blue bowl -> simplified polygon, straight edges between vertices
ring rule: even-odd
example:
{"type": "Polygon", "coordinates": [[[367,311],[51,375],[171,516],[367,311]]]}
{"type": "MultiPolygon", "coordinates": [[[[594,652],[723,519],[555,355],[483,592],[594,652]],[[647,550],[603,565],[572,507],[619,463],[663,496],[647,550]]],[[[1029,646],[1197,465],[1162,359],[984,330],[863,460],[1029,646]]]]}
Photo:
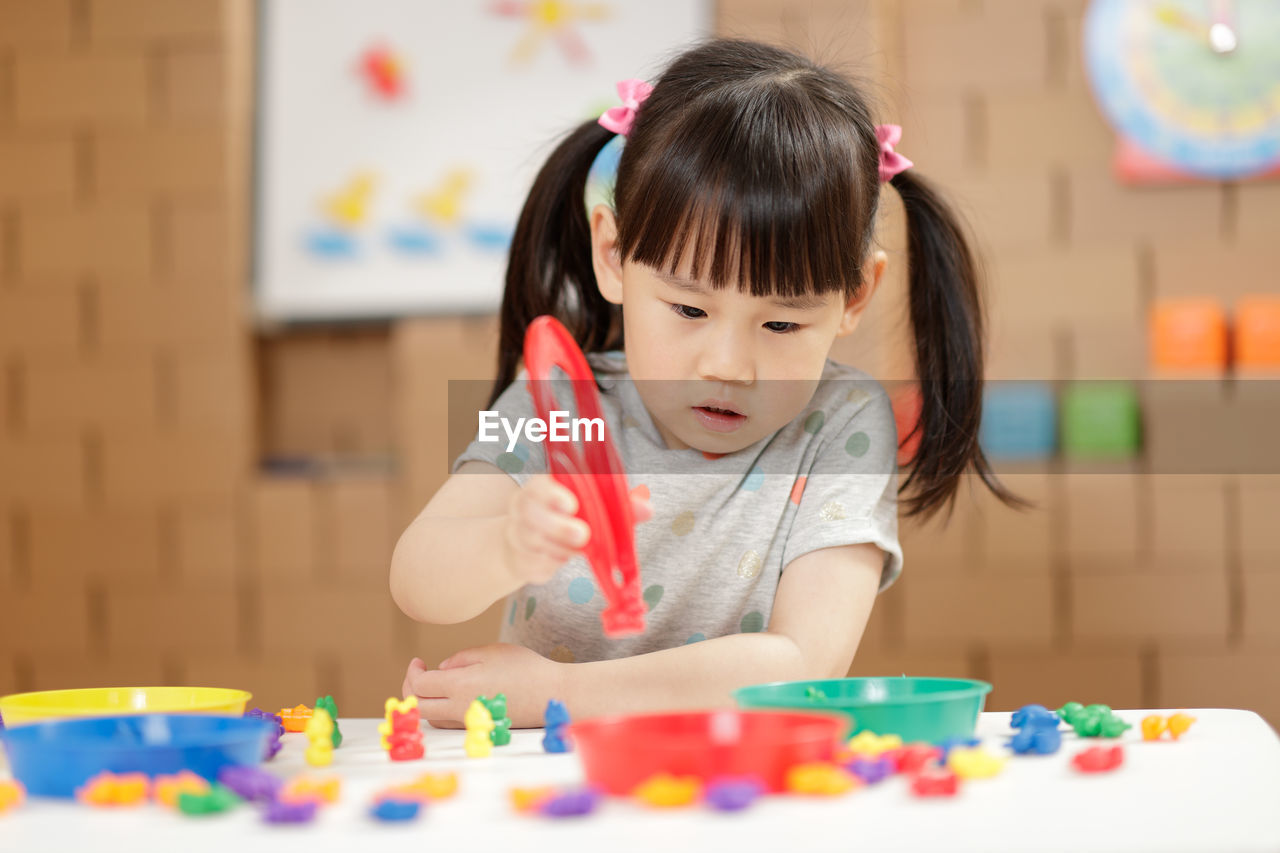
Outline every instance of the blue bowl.
{"type": "Polygon", "coordinates": [[[236,716],[178,714],[62,719],[10,728],[0,733],[13,775],[32,796],[73,797],[77,788],[104,770],[115,773],[140,772],[152,776],[189,770],[213,782],[221,768],[231,765],[258,765],[268,738],[275,728],[274,722],[236,716]]]}

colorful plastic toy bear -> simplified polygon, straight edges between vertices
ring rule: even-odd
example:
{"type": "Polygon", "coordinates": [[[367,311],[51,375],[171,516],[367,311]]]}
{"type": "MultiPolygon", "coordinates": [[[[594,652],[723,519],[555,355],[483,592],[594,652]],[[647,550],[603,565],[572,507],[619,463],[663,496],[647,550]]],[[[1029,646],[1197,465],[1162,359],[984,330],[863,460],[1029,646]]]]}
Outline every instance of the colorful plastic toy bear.
{"type": "Polygon", "coordinates": [[[553,818],[570,818],[579,817],[591,814],[598,806],[602,795],[590,787],[579,788],[579,789],[556,792],[541,802],[537,807],[540,814],[553,818]]]}
{"type": "Polygon", "coordinates": [[[478,700],[473,700],[464,717],[466,732],[464,739],[464,751],[468,757],[488,757],[491,753],[493,744],[490,736],[494,728],[492,716],[484,705],[478,700]]]}
{"type": "Polygon", "coordinates": [[[283,708],[277,713],[286,732],[295,733],[300,733],[304,731],[307,722],[313,713],[312,709],[302,704],[289,708],[283,708]]]}
{"type": "Polygon", "coordinates": [[[992,778],[1000,773],[1004,766],[1006,758],[994,755],[978,747],[959,747],[951,749],[946,761],[947,766],[963,780],[992,778]]]}
{"type": "Polygon", "coordinates": [[[320,805],[337,803],[340,798],[342,786],[341,779],[335,776],[321,777],[312,777],[305,775],[298,775],[286,782],[278,792],[277,801],[294,803],[310,801],[320,805]]]}
{"type": "Polygon", "coordinates": [[[941,754],[939,758],[940,763],[946,764],[952,751],[959,749],[971,749],[980,746],[981,740],[975,737],[952,737],[942,740],[937,744],[941,754]]]}
{"type": "Polygon", "coordinates": [[[1078,737],[1093,737],[1116,738],[1132,726],[1115,715],[1109,706],[1098,704],[1083,706],[1077,702],[1068,702],[1058,712],[1059,716],[1074,729],[1078,737]]]}
{"type": "Polygon", "coordinates": [[[138,805],[146,801],[150,794],[150,779],[143,773],[130,773],[116,774],[104,771],[93,777],[75,792],[76,799],[86,805],[105,807],[138,805]]]}
{"type": "Polygon", "coordinates": [[[409,697],[402,700],[388,698],[385,704],[386,718],[379,726],[383,748],[387,750],[391,760],[396,761],[416,760],[424,757],[425,753],[420,726],[420,714],[417,697],[409,697]]]}
{"type": "Polygon", "coordinates": [[[411,782],[386,789],[388,796],[394,796],[401,799],[409,798],[423,801],[440,800],[449,798],[455,795],[458,789],[458,781],[456,773],[450,772],[440,774],[426,773],[411,782]]]}
{"type": "Polygon", "coordinates": [[[338,748],[342,743],[343,737],[338,725],[338,713],[335,701],[331,695],[317,698],[315,705],[315,709],[323,709],[328,712],[332,721],[333,728],[332,737],[332,745],[334,749],[338,748]]]}
{"type": "Polygon", "coordinates": [[[1177,741],[1191,726],[1196,721],[1194,717],[1179,712],[1170,716],[1167,721],[1167,727],[1171,737],[1177,741]]]}
{"type": "Polygon", "coordinates": [[[941,757],[941,750],[932,744],[924,743],[912,743],[883,754],[889,757],[894,763],[898,773],[915,773],[932,763],[939,761],[941,757]]]}
{"type": "Polygon", "coordinates": [[[959,779],[953,771],[946,767],[934,766],[923,767],[911,778],[910,788],[913,794],[920,797],[953,796],[957,794],[959,789],[959,779]]]}
{"type": "Polygon", "coordinates": [[[1167,731],[1173,740],[1178,740],[1191,726],[1195,722],[1195,718],[1181,712],[1170,715],[1167,719],[1159,715],[1149,715],[1141,720],[1141,729],[1144,740],[1153,741],[1161,739],[1162,735],[1167,731]]]}
{"type": "Polygon", "coordinates": [[[843,764],[845,768],[865,784],[872,785],[884,780],[895,773],[894,763],[889,755],[883,755],[877,758],[857,757],[843,764]]]}
{"type": "Polygon", "coordinates": [[[661,808],[672,808],[690,805],[701,795],[702,785],[697,777],[679,777],[664,773],[659,773],[640,784],[634,791],[635,797],[648,805],[661,808]]]}
{"type": "Polygon", "coordinates": [[[25,799],[25,789],[23,785],[15,781],[0,781],[0,814],[8,809],[16,807],[22,804],[25,799]]]}
{"type": "Polygon", "coordinates": [[[1035,754],[1046,755],[1056,753],[1061,746],[1061,733],[1056,727],[1052,728],[1028,726],[1017,732],[1009,742],[1010,749],[1017,754],[1035,754]]]}
{"type": "Polygon", "coordinates": [[[152,795],[155,802],[171,808],[176,808],[179,796],[183,793],[201,795],[209,794],[210,786],[208,781],[189,770],[183,770],[176,774],[170,775],[159,775],[154,778],[152,786],[152,795]]]}
{"type": "Polygon", "coordinates": [[[1027,754],[1032,753],[1045,755],[1056,753],[1061,746],[1060,720],[1057,714],[1043,706],[1034,704],[1024,706],[1012,714],[1010,722],[1018,731],[1008,744],[1015,754],[1027,754]]]}
{"type": "Polygon", "coordinates": [[[544,750],[549,753],[562,753],[570,751],[568,746],[563,737],[563,729],[571,720],[564,704],[556,700],[549,700],[544,716],[545,734],[542,743],[544,750]]]}
{"type": "Polygon", "coordinates": [[[195,817],[222,813],[233,808],[241,802],[240,798],[225,786],[214,783],[206,794],[185,793],[179,793],[177,800],[178,809],[183,815],[195,817]]]}
{"type": "Polygon", "coordinates": [[[420,800],[404,799],[396,799],[392,797],[379,797],[374,802],[370,810],[371,817],[384,822],[400,822],[412,820],[418,817],[422,804],[420,800]]]}
{"type": "Polygon", "coordinates": [[[709,806],[719,811],[731,812],[746,809],[765,792],[763,784],[755,778],[734,778],[730,777],[711,782],[705,790],[704,799],[709,806]]]}
{"type": "Polygon", "coordinates": [[[333,747],[332,743],[334,726],[332,718],[327,710],[318,707],[314,711],[304,730],[310,744],[304,754],[307,763],[313,766],[327,766],[333,761],[333,747]]]}
{"type": "Polygon", "coordinates": [[[266,803],[275,800],[284,784],[281,778],[257,767],[241,765],[230,765],[218,771],[218,783],[224,786],[246,802],[266,803]]]}
{"type": "Polygon", "coordinates": [[[514,787],[508,790],[511,804],[517,812],[526,813],[537,810],[542,803],[554,796],[556,790],[550,786],[539,786],[535,787],[514,787]]]}
{"type": "Polygon", "coordinates": [[[1112,771],[1121,766],[1123,762],[1123,749],[1119,744],[1111,747],[1105,747],[1097,746],[1088,748],[1073,756],[1071,763],[1076,770],[1087,773],[1096,773],[1112,771]]]}
{"type": "Polygon", "coordinates": [[[275,727],[272,735],[268,738],[263,757],[264,761],[274,758],[282,748],[281,736],[286,732],[281,716],[256,708],[244,712],[246,717],[272,722],[275,727]]]}
{"type": "Polygon", "coordinates": [[[876,758],[886,752],[903,747],[902,738],[895,734],[880,736],[868,730],[864,730],[849,740],[847,744],[847,751],[852,755],[868,758],[876,758]]]}
{"type": "Polygon", "coordinates": [[[491,733],[491,741],[494,746],[501,746],[509,744],[511,739],[510,729],[511,721],[507,714],[507,701],[504,693],[498,693],[491,700],[482,695],[479,700],[489,712],[495,727],[491,733]]]}
{"type": "Polygon", "coordinates": [[[1022,729],[1029,726],[1040,727],[1057,727],[1060,722],[1058,714],[1040,704],[1029,704],[1021,707],[1011,715],[1010,724],[1014,729],[1022,729]]]}
{"type": "Polygon", "coordinates": [[[793,793],[817,796],[836,796],[851,791],[860,784],[858,778],[840,766],[824,762],[812,762],[795,765],[788,770],[785,779],[787,790],[793,793]]]}

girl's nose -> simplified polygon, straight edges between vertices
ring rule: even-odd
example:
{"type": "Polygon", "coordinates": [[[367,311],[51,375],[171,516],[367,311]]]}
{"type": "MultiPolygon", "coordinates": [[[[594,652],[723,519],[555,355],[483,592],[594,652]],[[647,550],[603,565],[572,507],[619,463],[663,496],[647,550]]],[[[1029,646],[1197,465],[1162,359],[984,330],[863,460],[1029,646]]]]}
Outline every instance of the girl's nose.
{"type": "Polygon", "coordinates": [[[731,331],[724,334],[710,338],[700,353],[698,371],[700,380],[744,384],[752,384],[755,379],[755,365],[754,354],[748,341],[739,333],[731,331]]]}

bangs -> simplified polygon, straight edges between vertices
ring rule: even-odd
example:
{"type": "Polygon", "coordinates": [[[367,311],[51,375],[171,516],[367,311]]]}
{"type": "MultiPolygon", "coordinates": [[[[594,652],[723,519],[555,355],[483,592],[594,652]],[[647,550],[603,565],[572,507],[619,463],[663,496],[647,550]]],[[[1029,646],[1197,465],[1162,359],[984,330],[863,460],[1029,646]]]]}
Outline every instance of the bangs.
{"type": "Polygon", "coordinates": [[[859,198],[859,186],[879,187],[877,178],[867,182],[866,168],[875,174],[876,163],[861,163],[854,127],[848,116],[798,87],[776,79],[764,84],[748,81],[714,91],[666,116],[661,128],[650,127],[627,142],[643,143],[624,154],[618,178],[619,247],[623,257],[672,275],[687,261],[695,277],[718,289],[733,285],[757,297],[796,298],[839,292],[850,297],[860,289],[861,261],[869,247],[876,200],[859,198]]]}

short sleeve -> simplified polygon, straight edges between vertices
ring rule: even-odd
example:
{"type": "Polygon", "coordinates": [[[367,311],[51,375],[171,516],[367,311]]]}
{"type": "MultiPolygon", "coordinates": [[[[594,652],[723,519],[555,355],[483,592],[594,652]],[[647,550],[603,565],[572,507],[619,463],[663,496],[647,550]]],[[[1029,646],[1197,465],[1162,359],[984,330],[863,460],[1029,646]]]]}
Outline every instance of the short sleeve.
{"type": "Polygon", "coordinates": [[[783,552],[783,568],[806,553],[823,548],[872,542],[886,554],[879,589],[883,590],[895,580],[902,570],[902,550],[898,538],[897,507],[897,435],[893,413],[887,394],[873,379],[857,383],[856,390],[848,393],[846,402],[827,423],[831,425],[807,472],[799,473],[805,482],[793,485],[793,501],[798,497],[798,505],[783,552]]]}
{"type": "Polygon", "coordinates": [[[531,476],[547,471],[545,456],[541,443],[527,440],[518,426],[537,416],[536,408],[527,386],[528,372],[522,369],[514,381],[502,393],[490,408],[477,413],[476,432],[470,444],[453,462],[450,473],[455,473],[465,461],[484,461],[505,472],[522,487],[531,476]]]}

